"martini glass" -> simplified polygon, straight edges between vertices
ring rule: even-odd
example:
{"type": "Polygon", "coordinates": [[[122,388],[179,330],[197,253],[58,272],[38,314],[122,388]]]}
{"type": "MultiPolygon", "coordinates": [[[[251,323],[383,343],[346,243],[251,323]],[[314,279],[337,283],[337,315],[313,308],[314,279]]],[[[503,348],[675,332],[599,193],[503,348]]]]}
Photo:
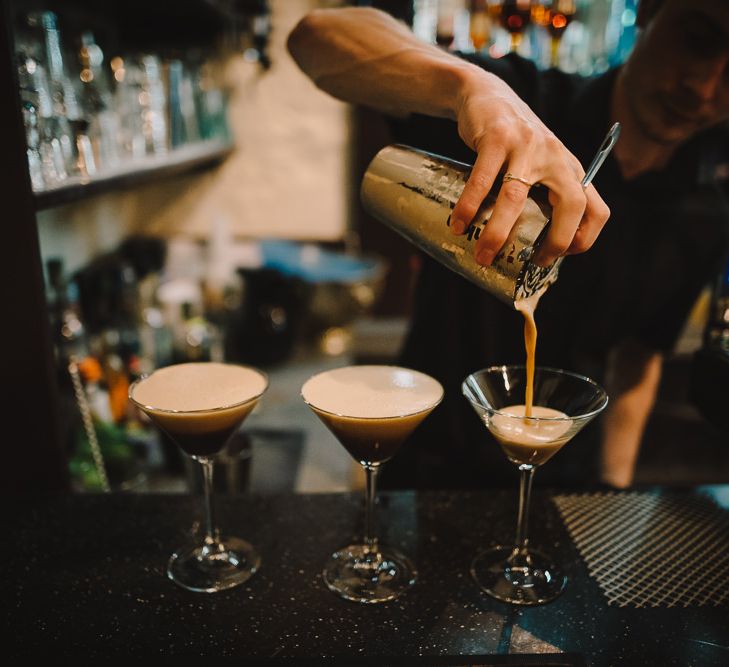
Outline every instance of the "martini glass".
{"type": "Polygon", "coordinates": [[[380,545],[375,528],[374,509],[377,476],[381,465],[395,455],[400,445],[442,400],[443,388],[436,380],[420,372],[392,366],[351,366],[323,372],[310,378],[302,388],[302,398],[333,433],[354,459],[363,466],[366,476],[366,505],[364,541],[344,547],[331,556],[323,571],[323,579],[328,587],[345,599],[361,603],[380,603],[395,599],[415,582],[418,573],[409,559],[395,549],[380,545]]]}
{"type": "Polygon", "coordinates": [[[185,363],[160,369],[132,384],[128,397],[138,407],[189,456],[200,463],[203,469],[205,506],[205,534],[202,543],[187,544],[173,553],[168,563],[167,576],[182,587],[195,592],[216,592],[242,584],[256,572],[260,565],[260,556],[248,542],[236,537],[221,537],[215,521],[212,499],[212,483],[214,459],[256,404],[267,387],[267,377],[259,371],[248,367],[217,363],[185,363]]]}
{"type": "Polygon", "coordinates": [[[502,601],[523,605],[543,604],[557,597],[564,589],[567,579],[561,568],[546,555],[529,549],[527,529],[531,486],[535,470],[546,462],[589,422],[606,407],[608,398],[604,390],[589,378],[562,370],[543,368],[535,368],[532,417],[525,417],[524,399],[527,377],[525,366],[497,366],[478,371],[468,376],[462,384],[463,394],[502,448],[506,456],[520,471],[519,507],[515,545],[497,547],[479,553],[472,562],[471,574],[482,589],[491,596],[502,601]]]}

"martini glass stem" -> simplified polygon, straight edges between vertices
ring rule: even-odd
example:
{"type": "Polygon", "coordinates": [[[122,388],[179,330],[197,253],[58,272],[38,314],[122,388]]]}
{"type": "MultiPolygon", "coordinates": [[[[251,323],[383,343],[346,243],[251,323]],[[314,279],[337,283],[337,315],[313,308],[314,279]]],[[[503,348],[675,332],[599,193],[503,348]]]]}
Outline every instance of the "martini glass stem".
{"type": "Polygon", "coordinates": [[[515,548],[515,555],[523,557],[527,555],[528,539],[528,517],[532,483],[535,470],[535,466],[527,464],[519,465],[520,479],[518,515],[515,548]]]}
{"type": "Polygon", "coordinates": [[[364,538],[365,544],[369,552],[376,555],[379,551],[377,533],[375,523],[375,505],[377,477],[379,472],[379,464],[363,463],[366,477],[365,496],[365,534],[364,538]]]}
{"type": "Polygon", "coordinates": [[[213,490],[213,476],[214,464],[211,458],[206,457],[198,459],[202,467],[203,474],[205,506],[205,545],[211,547],[217,546],[219,539],[219,534],[216,525],[212,494],[213,490]]]}

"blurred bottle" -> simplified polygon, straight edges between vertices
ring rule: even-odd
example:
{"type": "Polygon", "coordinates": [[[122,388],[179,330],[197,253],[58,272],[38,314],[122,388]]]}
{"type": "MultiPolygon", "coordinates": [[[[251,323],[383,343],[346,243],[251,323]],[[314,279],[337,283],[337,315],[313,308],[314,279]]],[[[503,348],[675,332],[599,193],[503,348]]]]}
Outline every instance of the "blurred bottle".
{"type": "Polygon", "coordinates": [[[436,36],[438,12],[438,0],[414,0],[413,7],[413,18],[412,25],[413,33],[420,39],[428,43],[436,43],[436,36]]]}
{"type": "Polygon", "coordinates": [[[199,283],[186,278],[176,278],[162,283],[157,291],[157,298],[160,302],[165,323],[171,332],[172,340],[172,362],[177,363],[197,361],[223,361],[222,339],[216,326],[204,316],[203,293],[199,283]]]}
{"type": "Polygon", "coordinates": [[[26,153],[27,160],[32,189],[36,192],[41,191],[45,188],[45,180],[43,174],[43,160],[41,154],[40,125],[40,121],[37,104],[32,101],[26,99],[21,101],[23,118],[26,134],[26,142],[27,146],[26,153]]]}
{"type": "Polygon", "coordinates": [[[145,140],[145,146],[147,154],[157,155],[166,153],[168,148],[168,135],[165,91],[159,58],[153,55],[143,55],[139,63],[141,82],[140,102],[142,109],[142,129],[145,140]]]}
{"type": "Polygon", "coordinates": [[[116,55],[110,62],[115,84],[114,99],[113,103],[118,116],[119,130],[119,147],[122,159],[138,159],[144,157],[146,153],[146,145],[143,128],[142,86],[140,69],[129,60],[116,55]]]}
{"type": "Polygon", "coordinates": [[[132,267],[135,275],[136,294],[134,307],[139,349],[134,359],[130,361],[129,369],[131,377],[136,377],[144,373],[150,373],[155,369],[172,363],[172,335],[170,329],[166,326],[161,308],[157,298],[157,293],[161,280],[161,271],[164,265],[166,254],[166,243],[160,239],[138,236],[131,236],[121,245],[119,252],[132,267]]]}
{"type": "Polygon", "coordinates": [[[169,136],[170,147],[174,148],[187,143],[192,143],[200,140],[200,131],[195,101],[194,87],[191,73],[181,60],[173,59],[165,64],[167,87],[169,136]]]}
{"type": "Polygon", "coordinates": [[[121,131],[121,143],[123,154],[131,158],[140,158],[146,155],[162,155],[168,151],[167,99],[160,62],[157,56],[148,54],[135,58],[123,58],[119,56],[112,59],[111,65],[116,86],[115,100],[121,131]]]}
{"type": "Polygon", "coordinates": [[[436,33],[435,38],[436,44],[447,49],[451,48],[454,40],[455,16],[456,3],[452,0],[439,0],[437,9],[436,33]]]}
{"type": "Polygon", "coordinates": [[[610,9],[610,13],[606,30],[606,47],[610,67],[623,63],[632,49],[636,36],[637,0],[613,0],[610,9]]]}
{"type": "Polygon", "coordinates": [[[30,174],[34,190],[38,191],[47,187],[51,188],[62,184],[68,177],[66,166],[66,152],[63,148],[71,146],[70,127],[63,120],[54,118],[51,94],[46,71],[37,55],[38,45],[27,39],[18,45],[18,72],[19,90],[25,126],[30,174]],[[66,134],[54,135],[52,131],[63,127],[66,134]]]}
{"type": "Polygon", "coordinates": [[[76,282],[68,280],[64,272],[63,261],[59,258],[51,258],[46,262],[47,286],[47,295],[51,328],[58,366],[65,372],[65,367],[72,356],[82,358],[88,355],[88,344],[86,328],[81,318],[80,296],[76,282]]]}
{"type": "Polygon", "coordinates": [[[84,152],[88,138],[86,134],[88,122],[83,116],[72,79],[68,76],[65,65],[56,15],[49,11],[28,13],[27,24],[31,31],[32,38],[37,40],[42,52],[40,59],[46,72],[50,101],[49,115],[42,118],[43,142],[49,145],[53,162],[57,160],[55,153],[60,149],[64,160],[65,174],[57,167],[58,181],[64,180],[68,175],[81,173],[84,163],[79,161],[79,145],[84,152]]]}
{"type": "Polygon", "coordinates": [[[549,65],[556,68],[559,64],[559,50],[561,41],[565,31],[574,18],[577,11],[577,5],[576,0],[542,0],[532,4],[531,19],[534,24],[546,30],[550,40],[550,50],[549,65]]]}
{"type": "Polygon", "coordinates": [[[195,82],[195,98],[199,121],[199,131],[201,139],[228,139],[230,135],[226,113],[226,95],[222,85],[218,79],[220,72],[211,61],[200,64],[195,82]]]}
{"type": "Polygon", "coordinates": [[[89,119],[89,128],[88,133],[93,151],[93,155],[98,167],[107,169],[115,167],[119,161],[119,123],[117,114],[113,107],[111,89],[105,68],[103,67],[104,55],[96,41],[92,32],[87,31],[82,34],[79,52],[81,91],[81,101],[89,119]]]}
{"type": "Polygon", "coordinates": [[[521,43],[524,34],[531,21],[531,0],[504,0],[501,4],[499,18],[502,26],[510,35],[510,47],[511,51],[516,51],[521,43]]]}
{"type": "Polygon", "coordinates": [[[469,32],[472,45],[475,51],[479,51],[487,47],[490,41],[492,21],[488,11],[488,5],[487,0],[471,0],[470,5],[469,32]]]}

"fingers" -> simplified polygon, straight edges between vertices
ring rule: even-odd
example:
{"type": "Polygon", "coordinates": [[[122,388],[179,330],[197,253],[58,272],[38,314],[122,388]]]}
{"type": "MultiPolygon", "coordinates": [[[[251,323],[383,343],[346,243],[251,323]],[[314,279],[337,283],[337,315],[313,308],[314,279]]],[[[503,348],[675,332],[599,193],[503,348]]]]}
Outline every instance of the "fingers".
{"type": "MultiPolygon", "coordinates": [[[[577,159],[553,137],[535,150],[535,142],[525,140],[518,150],[508,151],[504,142],[494,142],[480,150],[471,174],[451,215],[451,229],[454,234],[463,234],[477,213],[504,164],[508,165],[509,172],[530,182],[540,182],[550,190],[549,198],[553,211],[550,228],[534,259],[539,266],[548,266],[562,255],[584,252],[593,245],[609,216],[609,210],[593,186],[583,189],[580,180],[584,173],[577,159]]],[[[491,216],[477,240],[474,252],[476,261],[483,266],[489,266],[502,248],[524,208],[530,186],[516,179],[502,184],[491,216]]]]}
{"type": "Polygon", "coordinates": [[[559,182],[550,187],[550,200],[553,205],[551,224],[549,231],[542,242],[534,259],[535,263],[540,266],[548,266],[559,257],[567,252],[572,243],[587,206],[586,196],[580,183],[574,176],[568,178],[560,178],[559,182]]]}
{"type": "Polygon", "coordinates": [[[587,204],[585,212],[566,254],[574,254],[584,252],[592,246],[601,232],[610,215],[610,210],[592,185],[589,185],[585,192],[587,204]]]}
{"type": "Polygon", "coordinates": [[[553,205],[552,223],[549,231],[541,245],[534,261],[538,266],[548,266],[561,255],[574,254],[586,251],[591,247],[598,237],[609,217],[610,210],[592,185],[584,190],[578,182],[579,192],[571,182],[565,182],[559,189],[559,195],[555,189],[550,194],[550,200],[553,205]]]}
{"type": "MultiPolygon", "coordinates": [[[[496,255],[502,248],[514,224],[523,210],[529,191],[529,186],[519,181],[512,180],[503,183],[496,201],[493,212],[478,240],[475,250],[476,261],[485,266],[490,265],[496,255]]],[[[530,182],[528,165],[524,159],[514,158],[509,163],[507,171],[530,182]]]]}
{"type": "Polygon", "coordinates": [[[504,150],[498,147],[488,147],[479,152],[475,163],[458,201],[451,215],[451,227],[453,232],[457,234],[464,233],[476,214],[483,201],[489,192],[506,156],[504,150]]]}

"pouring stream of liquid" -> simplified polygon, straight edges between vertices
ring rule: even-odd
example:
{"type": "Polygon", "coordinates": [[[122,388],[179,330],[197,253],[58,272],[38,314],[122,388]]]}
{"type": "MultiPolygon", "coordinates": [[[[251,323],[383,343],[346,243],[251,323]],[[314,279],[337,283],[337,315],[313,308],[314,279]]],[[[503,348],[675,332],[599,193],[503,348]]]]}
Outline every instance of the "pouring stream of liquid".
{"type": "MultiPolygon", "coordinates": [[[[523,314],[524,320],[524,335],[526,355],[526,370],[527,380],[525,394],[525,420],[529,419],[532,415],[534,387],[535,357],[537,336],[537,329],[534,316],[536,307],[540,297],[545,291],[541,291],[525,299],[518,300],[514,304],[515,309],[523,314]]],[[[617,141],[620,133],[621,125],[616,122],[610,129],[587,170],[581,182],[583,189],[589,185],[617,141]]]]}

